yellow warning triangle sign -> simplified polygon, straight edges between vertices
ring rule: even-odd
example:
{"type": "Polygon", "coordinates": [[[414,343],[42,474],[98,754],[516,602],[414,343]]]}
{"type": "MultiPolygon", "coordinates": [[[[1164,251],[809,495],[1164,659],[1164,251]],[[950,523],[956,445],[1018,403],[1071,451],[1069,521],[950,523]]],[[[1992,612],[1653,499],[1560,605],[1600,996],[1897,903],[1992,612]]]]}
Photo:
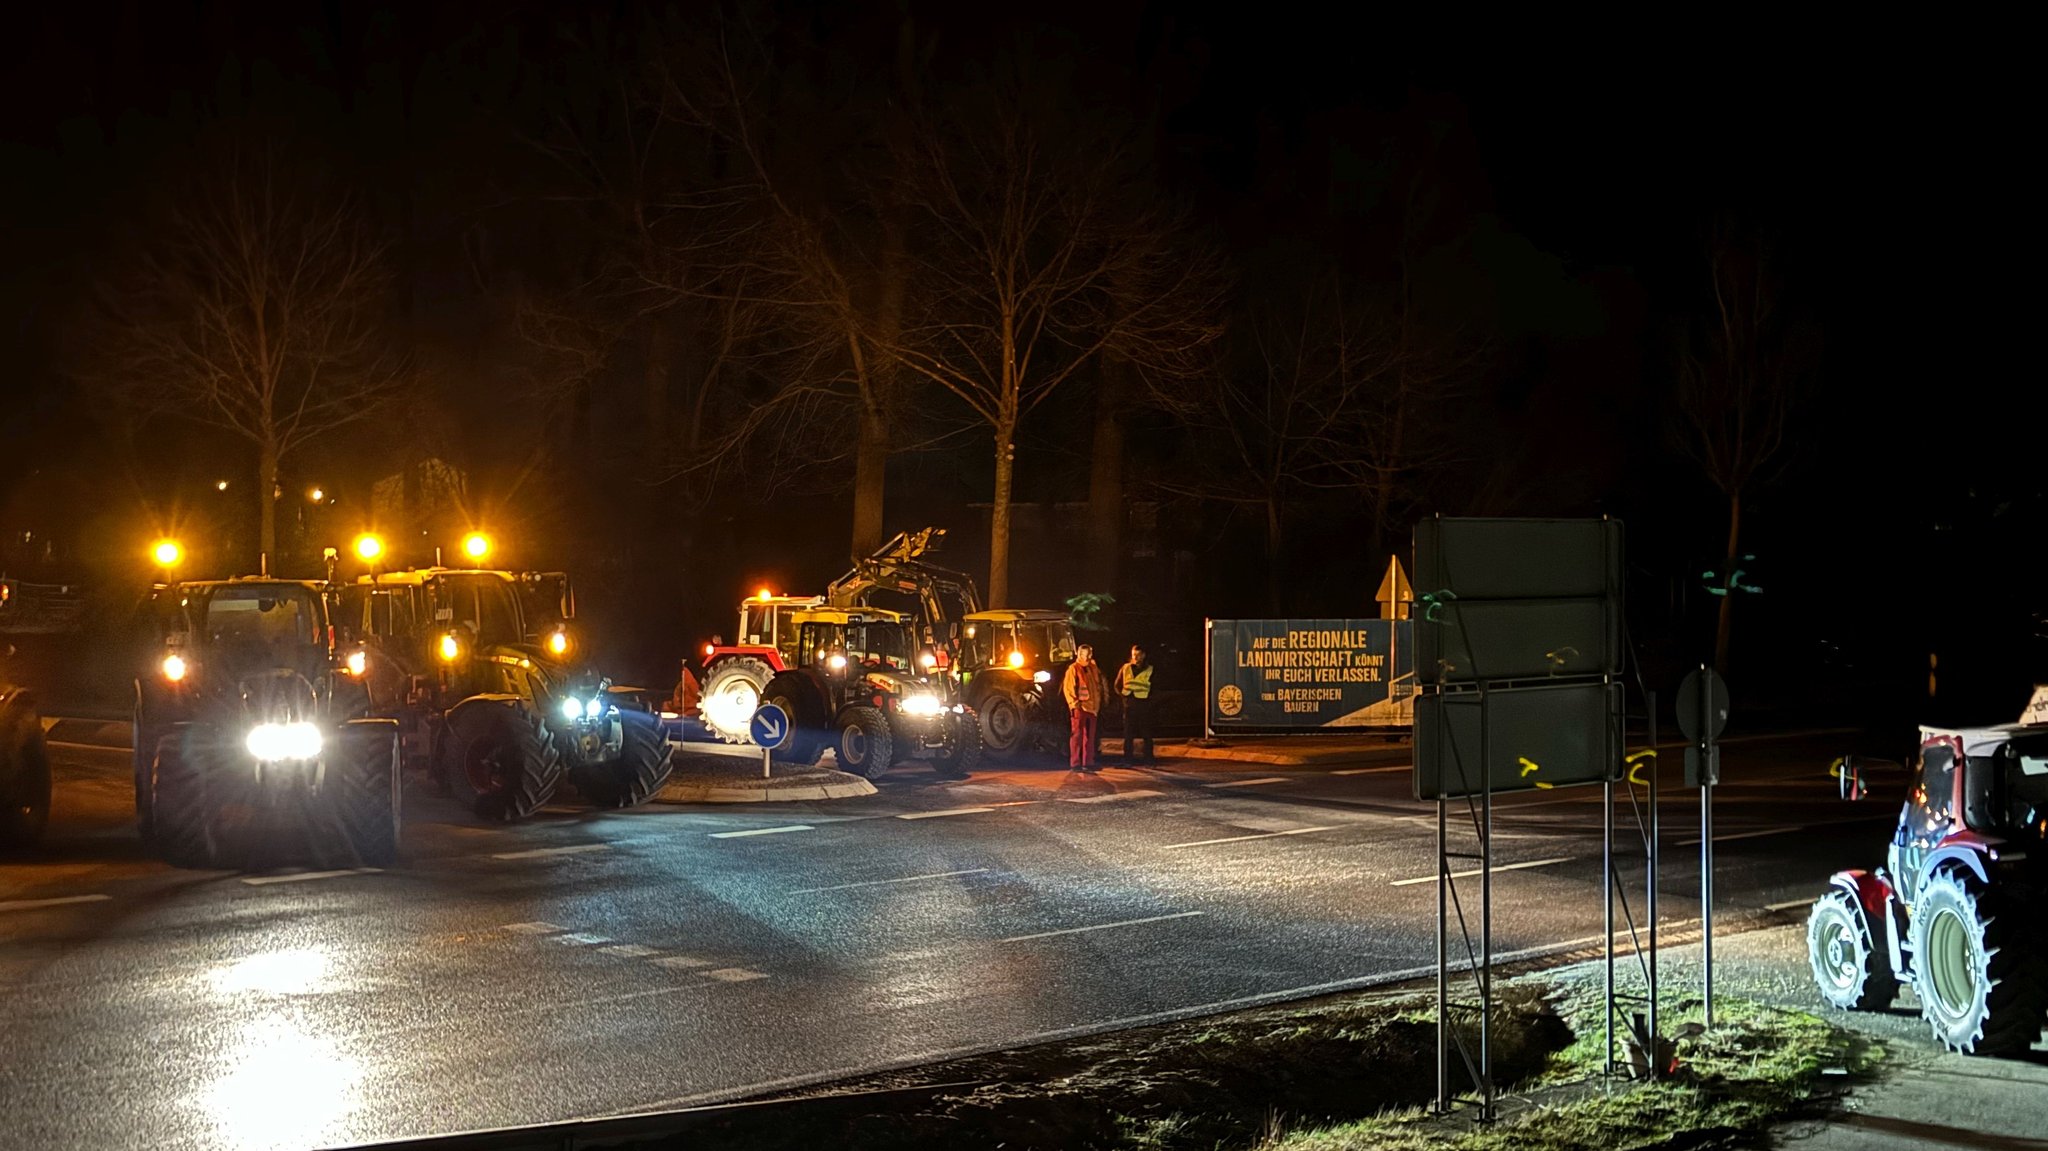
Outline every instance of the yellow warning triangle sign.
{"type": "Polygon", "coordinates": [[[1405,619],[1409,617],[1409,606],[1413,601],[1413,590],[1406,573],[1399,561],[1398,556],[1390,557],[1390,563],[1376,596],[1381,606],[1381,619],[1405,619]]]}

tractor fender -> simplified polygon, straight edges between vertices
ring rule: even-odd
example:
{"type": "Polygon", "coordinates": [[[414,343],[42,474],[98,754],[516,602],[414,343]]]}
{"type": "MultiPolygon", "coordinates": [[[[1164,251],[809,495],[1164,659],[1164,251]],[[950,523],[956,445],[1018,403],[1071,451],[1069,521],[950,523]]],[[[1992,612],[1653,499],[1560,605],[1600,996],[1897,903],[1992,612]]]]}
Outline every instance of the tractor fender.
{"type": "Polygon", "coordinates": [[[445,718],[450,724],[458,714],[473,707],[508,704],[522,706],[529,703],[524,697],[509,693],[481,693],[465,698],[449,709],[445,718]]]}
{"type": "Polygon", "coordinates": [[[1964,841],[1954,837],[1928,854],[1923,865],[1921,875],[1931,875],[1943,868],[1952,866],[1972,876],[1981,883],[1989,884],[1990,880],[1985,858],[1989,848],[1980,837],[1972,836],[1964,841]]]}
{"type": "Polygon", "coordinates": [[[1900,927],[1894,907],[1894,890],[1888,878],[1882,874],[1855,869],[1839,872],[1830,877],[1830,886],[1847,892],[1864,911],[1868,928],[1875,937],[1881,930],[1885,951],[1892,970],[1902,981],[1907,977],[1900,927]]]}

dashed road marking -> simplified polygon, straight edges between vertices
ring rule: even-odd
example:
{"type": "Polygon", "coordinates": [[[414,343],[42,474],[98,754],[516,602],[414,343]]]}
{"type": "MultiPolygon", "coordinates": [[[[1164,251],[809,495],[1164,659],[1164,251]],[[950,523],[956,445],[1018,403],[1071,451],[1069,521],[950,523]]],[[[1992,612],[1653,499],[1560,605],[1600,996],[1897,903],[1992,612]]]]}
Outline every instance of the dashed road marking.
{"type": "Polygon", "coordinates": [[[917,820],[993,812],[993,807],[979,806],[924,812],[901,813],[894,817],[900,820],[917,820]]]}
{"type": "MultiPolygon", "coordinates": [[[[1571,861],[1574,857],[1557,857],[1511,864],[1496,865],[1492,870],[1496,872],[1517,870],[1548,866],[1571,861]]],[[[1399,887],[1434,882],[1439,877],[1432,875],[1395,881],[1389,885],[1399,887]]],[[[1481,871],[1477,869],[1450,873],[1452,878],[1467,878],[1480,876],[1481,871]]]]}
{"type": "Polygon", "coordinates": [[[739,982],[767,978],[766,973],[743,968],[733,968],[711,969],[702,973],[705,977],[723,982],[739,982]]]}
{"type": "Polygon", "coordinates": [[[1203,916],[1207,913],[1202,911],[1185,912],[1079,927],[1034,933],[1004,938],[998,942],[1012,943],[1066,935],[1098,931],[1137,925],[1203,916]]]}
{"type": "Polygon", "coordinates": [[[976,874],[986,872],[988,868],[976,868],[938,873],[932,873],[894,878],[855,882],[815,888],[794,890],[791,894],[811,894],[877,886],[906,883],[976,874]]]}
{"type": "Polygon", "coordinates": [[[610,844],[593,843],[492,854],[491,858],[501,860],[516,860],[606,851],[612,849],[610,844]]]}
{"type": "Polygon", "coordinates": [[[710,967],[712,962],[693,957],[682,955],[672,955],[650,960],[656,965],[674,969],[694,969],[710,967]]]}
{"type": "Polygon", "coordinates": [[[1194,847],[1241,842],[1277,837],[1299,835],[1338,829],[1336,825],[1298,828],[1238,836],[1180,843],[1162,846],[1161,850],[1173,850],[1194,847]]]}
{"type": "Polygon", "coordinates": [[[1771,912],[1780,912],[1809,906],[1817,901],[1814,897],[1798,899],[1764,905],[1764,910],[1771,912]]]}
{"type": "Polygon", "coordinates": [[[1390,766],[1336,770],[1329,773],[1338,776],[1346,776],[1366,774],[1389,774],[1397,772],[1408,772],[1413,770],[1412,765],[1401,764],[1390,766]]]}
{"type": "Polygon", "coordinates": [[[1206,788],[1215,789],[1253,786],[1289,782],[1288,777],[1264,777],[1253,779],[1217,782],[1202,785],[1206,788]]]}
{"type": "Polygon", "coordinates": [[[624,943],[606,946],[601,948],[603,952],[631,958],[641,958],[659,954],[657,949],[637,944],[624,943]]]}
{"type": "Polygon", "coordinates": [[[777,827],[710,833],[710,838],[735,838],[815,830],[811,825],[788,825],[777,827]]]}
{"type": "Polygon", "coordinates": [[[25,911],[49,907],[106,901],[110,900],[111,896],[104,894],[81,895],[28,900],[0,901],[0,912],[25,911]]]}
{"type": "Polygon", "coordinates": [[[1155,790],[1136,789],[1135,790],[1083,797],[1064,797],[1059,801],[1071,803],[1098,803],[1159,796],[1165,793],[1155,790]]]}
{"type": "MultiPolygon", "coordinates": [[[[1805,826],[1781,826],[1775,827],[1713,836],[1715,843],[1729,841],[1763,837],[1805,830],[1805,826]]],[[[1696,837],[1678,842],[1677,846],[1698,846],[1702,841],[1696,837]]]]}
{"type": "Polygon", "coordinates": [[[566,927],[543,921],[533,921],[504,925],[501,929],[512,933],[540,935],[566,931],[566,927]]]}
{"type": "Polygon", "coordinates": [[[242,879],[243,884],[255,886],[311,881],[354,875],[379,873],[382,869],[374,868],[358,868],[307,872],[276,876],[249,877],[242,879]]]}

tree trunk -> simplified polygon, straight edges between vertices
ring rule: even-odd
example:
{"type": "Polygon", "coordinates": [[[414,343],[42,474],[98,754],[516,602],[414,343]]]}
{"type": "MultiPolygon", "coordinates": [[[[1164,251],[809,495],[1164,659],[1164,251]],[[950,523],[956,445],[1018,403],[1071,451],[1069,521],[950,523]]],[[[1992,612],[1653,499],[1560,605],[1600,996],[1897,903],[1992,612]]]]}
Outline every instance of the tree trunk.
{"type": "Polygon", "coordinates": [[[1268,611],[1273,618],[1283,618],[1285,610],[1286,567],[1283,557],[1283,526],[1279,499],[1269,497],[1265,504],[1267,520],[1268,582],[1268,611]]]}
{"type": "Polygon", "coordinates": [[[259,571],[267,571],[276,558],[276,517],[278,501],[276,495],[279,466],[279,453],[275,440],[265,439],[259,445],[259,459],[257,493],[260,508],[259,549],[259,571]]]}
{"type": "Polygon", "coordinates": [[[885,415],[873,405],[863,403],[859,421],[855,469],[852,545],[853,558],[867,557],[879,548],[882,538],[887,459],[889,454],[889,426],[885,415]]]}
{"type": "Polygon", "coordinates": [[[1014,460],[1014,420],[1005,422],[996,429],[995,444],[996,452],[991,527],[988,607],[992,609],[1008,606],[1008,571],[1011,519],[1012,479],[1014,460]]]}
{"type": "Polygon", "coordinates": [[[1742,504],[1741,491],[1730,493],[1726,557],[1719,575],[1724,585],[1718,608],[1714,653],[1714,669],[1723,676],[1727,674],[1732,623],[1732,609],[1735,597],[1738,593],[1733,576],[1740,554],[1739,547],[1742,504]]]}
{"type": "Polygon", "coordinates": [[[1123,541],[1125,428],[1122,422],[1124,364],[1112,357],[1103,357],[1091,456],[1089,499],[1089,529],[1090,571],[1094,590],[1115,594],[1123,541]]]}

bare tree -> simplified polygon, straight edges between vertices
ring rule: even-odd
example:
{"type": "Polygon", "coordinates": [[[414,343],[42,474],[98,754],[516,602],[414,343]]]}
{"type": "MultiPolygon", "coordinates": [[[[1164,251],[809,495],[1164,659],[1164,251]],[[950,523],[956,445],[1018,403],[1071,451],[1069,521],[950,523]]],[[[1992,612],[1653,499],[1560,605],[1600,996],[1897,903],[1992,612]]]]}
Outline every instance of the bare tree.
{"type": "Polygon", "coordinates": [[[1128,179],[1116,148],[1076,136],[1054,145],[1013,105],[978,122],[965,116],[921,125],[904,192],[924,227],[912,259],[921,296],[891,352],[907,368],[957,397],[993,436],[995,463],[989,585],[991,605],[1007,603],[1016,433],[1023,419],[1091,361],[1110,349],[1134,369],[1174,370],[1217,334],[1205,314],[1215,292],[1197,286],[1213,269],[1178,249],[1179,221],[1164,212],[1146,210],[1147,194],[1128,179]]]}
{"type": "MultiPolygon", "coordinates": [[[[1776,477],[1805,377],[1802,342],[1782,311],[1768,247],[1756,238],[1740,237],[1724,225],[1713,236],[1707,252],[1708,307],[1681,335],[1674,409],[1675,441],[1727,501],[1726,552],[1720,572],[1731,573],[1739,566],[1744,501],[1776,477]]],[[[1716,624],[1714,658],[1716,670],[1727,671],[1735,588],[1722,588],[1716,624]]]]}
{"type": "Polygon", "coordinates": [[[276,552],[276,505],[281,492],[280,465],[309,440],[370,417],[395,394],[401,378],[397,363],[383,352],[382,329],[390,282],[382,244],[353,200],[323,195],[309,180],[285,171],[271,151],[236,151],[224,163],[176,189],[124,274],[100,285],[96,344],[82,373],[144,412],[187,417],[228,431],[253,445],[260,515],[259,551],[266,559],[276,552]]]}

